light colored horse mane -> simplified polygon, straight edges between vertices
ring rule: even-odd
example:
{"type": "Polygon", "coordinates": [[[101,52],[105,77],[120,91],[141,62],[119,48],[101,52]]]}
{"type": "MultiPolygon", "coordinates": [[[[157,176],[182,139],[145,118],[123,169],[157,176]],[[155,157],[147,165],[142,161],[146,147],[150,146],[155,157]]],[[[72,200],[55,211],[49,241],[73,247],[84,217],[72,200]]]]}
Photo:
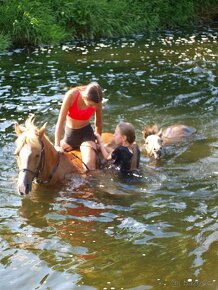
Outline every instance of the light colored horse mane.
{"type": "Polygon", "coordinates": [[[161,129],[159,132],[158,126],[156,124],[149,126],[145,126],[142,132],[144,138],[146,138],[150,135],[158,134],[159,135],[162,131],[161,129]]]}
{"type": "MultiPolygon", "coordinates": [[[[47,123],[45,123],[41,129],[37,128],[34,124],[34,115],[31,115],[26,121],[25,123],[25,127],[15,124],[15,129],[18,135],[18,137],[16,141],[16,145],[17,147],[15,153],[16,154],[18,154],[26,142],[37,149],[40,148],[39,138],[43,136],[42,135],[43,132],[44,134],[47,123]]],[[[50,142],[46,136],[44,135],[48,142],[50,142]]]]}

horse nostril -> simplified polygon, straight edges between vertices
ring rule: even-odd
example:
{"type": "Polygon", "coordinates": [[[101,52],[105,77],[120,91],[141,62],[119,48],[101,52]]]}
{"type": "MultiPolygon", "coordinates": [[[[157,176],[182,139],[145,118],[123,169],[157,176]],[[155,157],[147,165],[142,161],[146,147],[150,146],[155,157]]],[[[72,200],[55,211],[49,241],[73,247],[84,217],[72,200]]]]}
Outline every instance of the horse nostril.
{"type": "Polygon", "coordinates": [[[26,194],[28,194],[31,190],[31,184],[27,183],[29,184],[26,184],[25,193],[26,194]]]}

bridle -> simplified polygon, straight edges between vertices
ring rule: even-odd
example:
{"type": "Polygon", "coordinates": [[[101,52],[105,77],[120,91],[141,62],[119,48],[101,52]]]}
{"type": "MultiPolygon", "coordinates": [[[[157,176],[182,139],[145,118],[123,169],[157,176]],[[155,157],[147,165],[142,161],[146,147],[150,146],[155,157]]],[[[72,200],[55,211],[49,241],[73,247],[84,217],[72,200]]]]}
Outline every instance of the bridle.
{"type": "Polygon", "coordinates": [[[19,174],[21,172],[27,172],[31,173],[33,177],[32,176],[32,181],[37,184],[48,184],[51,180],[57,170],[60,163],[60,154],[59,150],[57,153],[58,155],[58,159],[53,169],[49,175],[47,180],[44,180],[38,179],[38,177],[43,170],[44,169],[45,159],[45,149],[44,144],[41,140],[40,142],[41,146],[40,159],[40,161],[38,166],[36,170],[37,171],[33,171],[27,168],[23,168],[19,170],[19,174]]]}

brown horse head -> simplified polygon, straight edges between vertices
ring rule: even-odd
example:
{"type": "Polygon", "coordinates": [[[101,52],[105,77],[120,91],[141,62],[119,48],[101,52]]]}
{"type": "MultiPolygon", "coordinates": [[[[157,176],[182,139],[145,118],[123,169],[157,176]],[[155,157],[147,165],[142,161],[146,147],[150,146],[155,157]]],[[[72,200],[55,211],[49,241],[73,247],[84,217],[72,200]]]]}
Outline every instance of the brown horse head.
{"type": "Polygon", "coordinates": [[[20,194],[27,194],[31,191],[32,187],[32,182],[38,175],[42,165],[43,152],[44,148],[42,140],[45,133],[46,123],[39,129],[34,126],[33,115],[27,119],[25,123],[25,127],[18,125],[20,124],[15,124],[15,130],[18,137],[16,141],[16,149],[15,153],[17,157],[17,162],[19,170],[18,183],[18,190],[20,194]]]}

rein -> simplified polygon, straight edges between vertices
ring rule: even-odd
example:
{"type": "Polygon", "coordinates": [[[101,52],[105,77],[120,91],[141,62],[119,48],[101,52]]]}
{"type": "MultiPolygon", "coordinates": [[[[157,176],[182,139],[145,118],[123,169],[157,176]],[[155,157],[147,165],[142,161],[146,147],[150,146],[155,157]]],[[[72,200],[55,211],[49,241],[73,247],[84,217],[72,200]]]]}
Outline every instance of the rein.
{"type": "Polygon", "coordinates": [[[70,150],[70,154],[71,154],[76,158],[80,160],[83,165],[84,165],[88,172],[89,170],[89,169],[86,163],[79,157],[71,151],[70,150]]]}
{"type": "Polygon", "coordinates": [[[42,180],[37,178],[44,168],[45,160],[45,155],[44,144],[41,140],[41,145],[42,147],[40,156],[40,160],[39,165],[36,171],[33,171],[27,168],[24,168],[19,171],[20,172],[30,172],[33,176],[33,182],[35,182],[37,184],[48,184],[51,180],[57,170],[60,163],[60,152],[58,152],[58,160],[53,169],[49,175],[48,179],[46,180],[42,180]]]}
{"type": "Polygon", "coordinates": [[[48,184],[51,180],[57,170],[60,163],[60,152],[58,152],[58,160],[53,169],[49,175],[48,179],[46,180],[35,179],[34,182],[37,184],[48,184]]]}
{"type": "MultiPolygon", "coordinates": [[[[99,155],[99,151],[92,147],[93,146],[86,145],[82,145],[80,146],[87,147],[91,148],[95,152],[97,160],[97,161],[98,162],[100,169],[102,165],[101,164],[101,159],[99,155]]],[[[79,157],[71,151],[70,152],[71,154],[82,162],[82,163],[87,170],[87,171],[91,171],[90,170],[86,163],[79,157]]]]}

